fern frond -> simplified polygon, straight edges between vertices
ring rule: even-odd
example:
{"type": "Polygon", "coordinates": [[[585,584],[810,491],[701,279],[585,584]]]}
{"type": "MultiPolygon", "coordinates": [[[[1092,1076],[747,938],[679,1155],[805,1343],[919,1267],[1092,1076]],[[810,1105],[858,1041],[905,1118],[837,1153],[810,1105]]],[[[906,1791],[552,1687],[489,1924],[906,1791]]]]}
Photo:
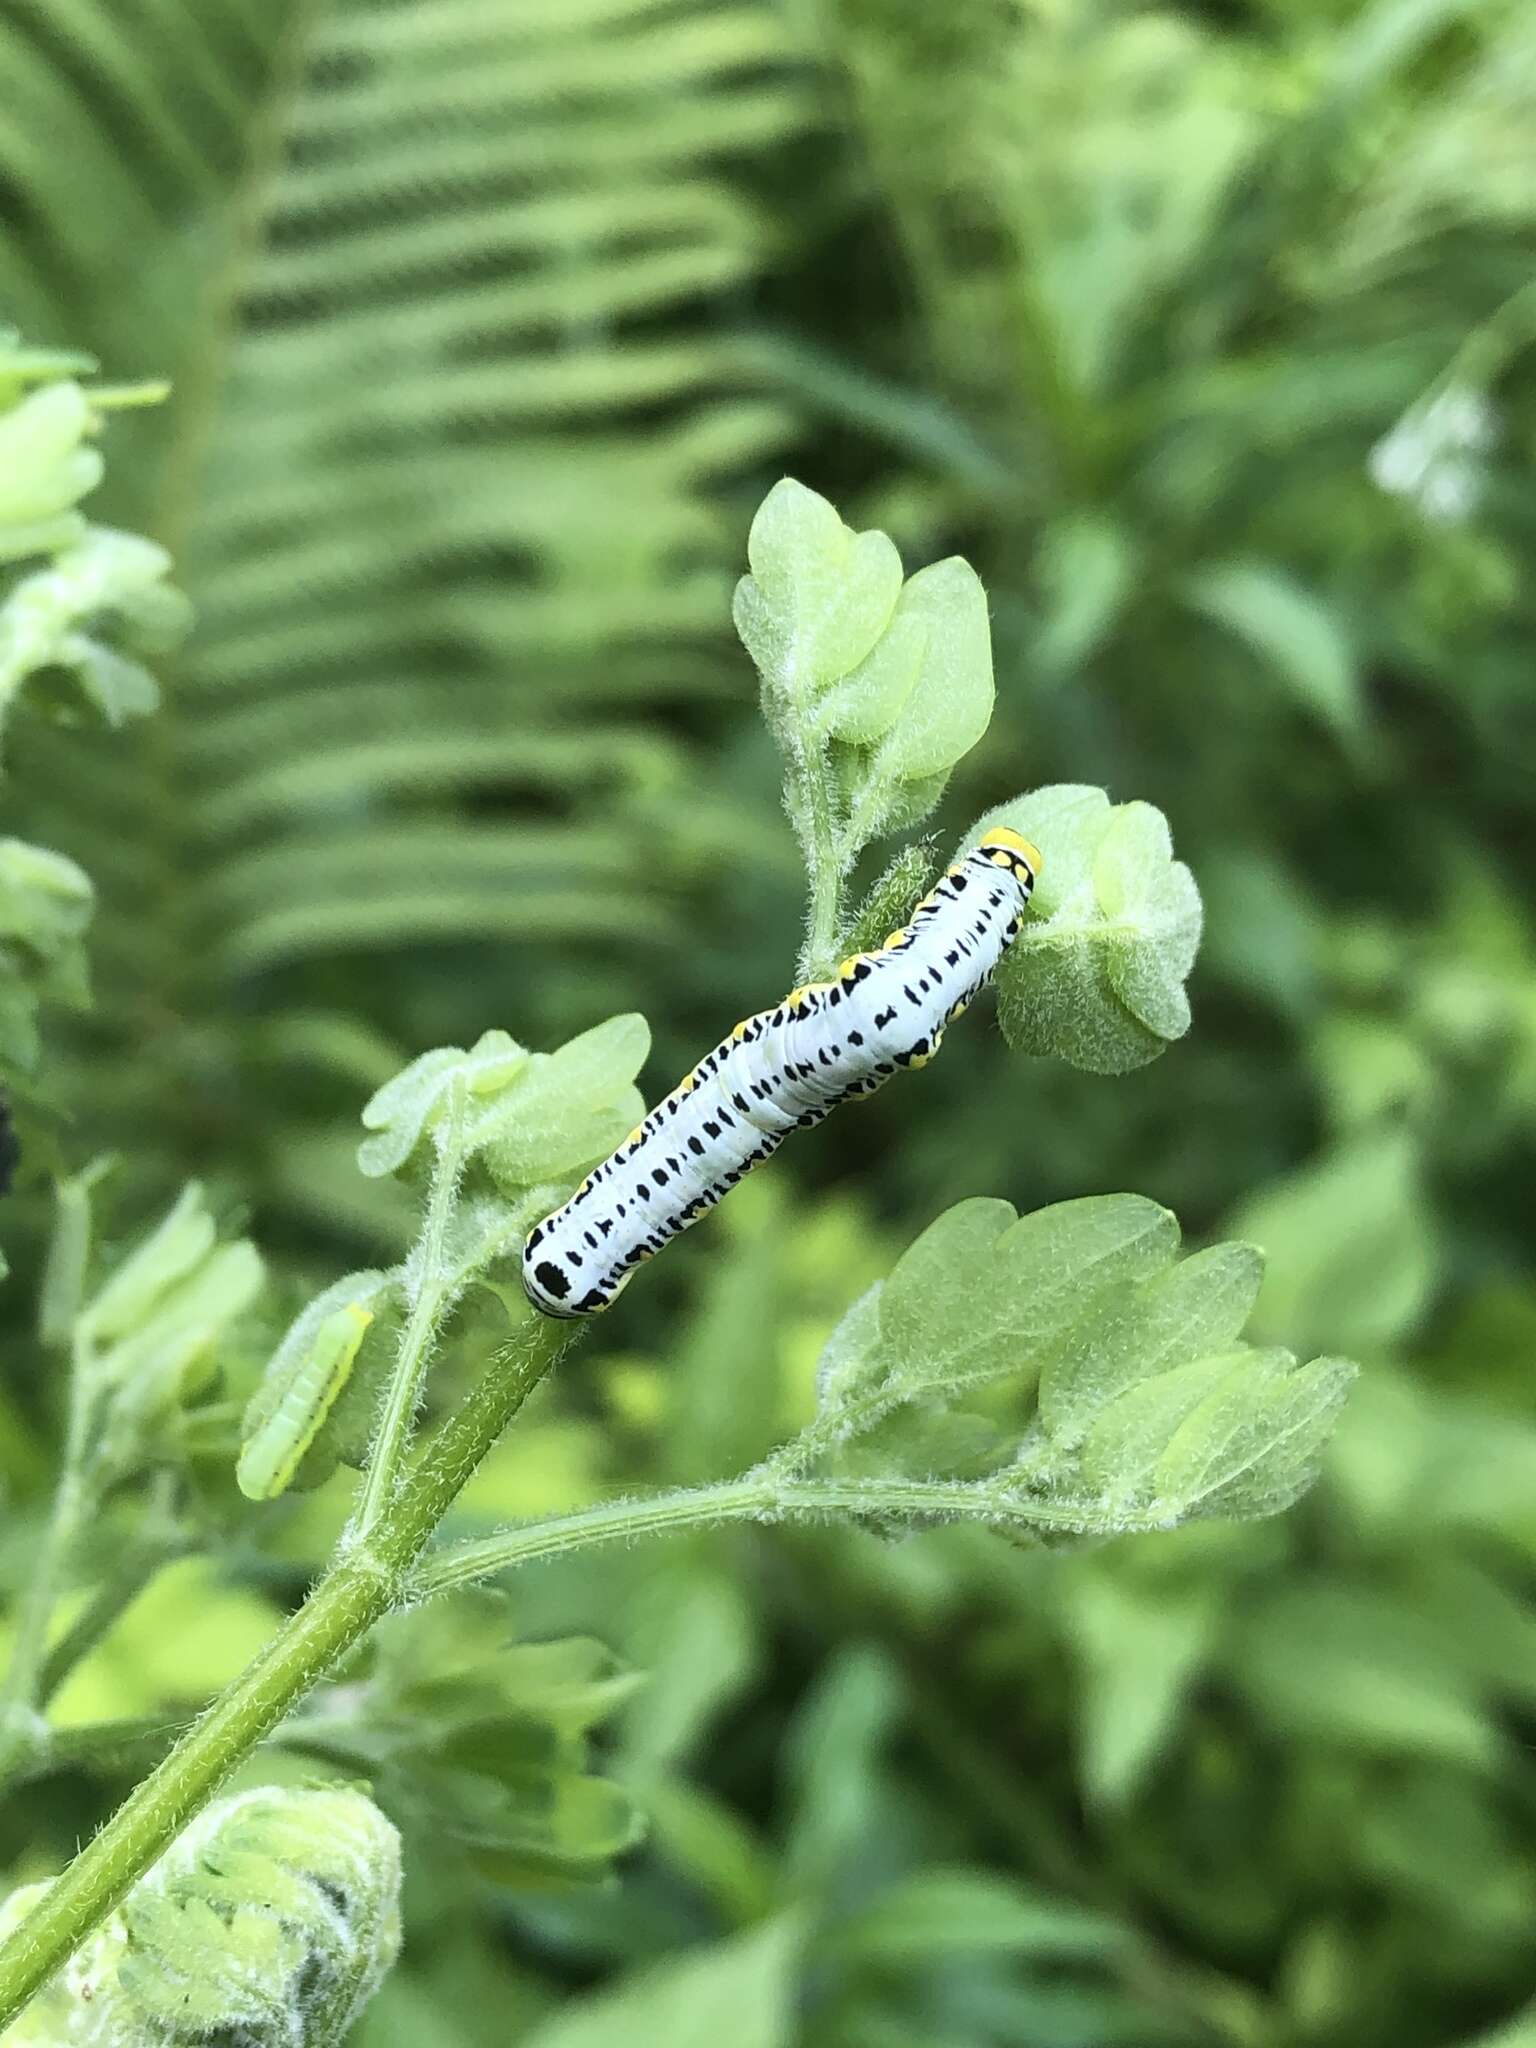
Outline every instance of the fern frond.
{"type": "MultiPolygon", "coordinates": [[[[31,208],[0,277],[46,338],[80,338],[120,374],[162,367],[178,377],[169,447],[139,446],[140,521],[173,547],[198,620],[159,737],[78,825],[47,735],[33,736],[27,769],[63,843],[89,848],[106,885],[121,876],[104,999],[199,1030],[264,997],[250,978],[284,968],[282,1001],[304,1001],[297,966],[452,937],[532,949],[569,934],[666,943],[680,901],[654,805],[690,782],[695,747],[747,685],[723,632],[741,540],[722,495],[782,446],[794,417],[750,331],[749,292],[779,250],[759,168],[815,118],[806,65],[767,0],[408,0],[158,1],[131,24],[106,0],[19,0],[0,80],[23,119],[0,137],[0,180],[31,208]],[[635,724],[638,699],[678,711],[674,734],[635,724]]],[[[547,1028],[534,994],[518,1029],[547,1028]]]]}

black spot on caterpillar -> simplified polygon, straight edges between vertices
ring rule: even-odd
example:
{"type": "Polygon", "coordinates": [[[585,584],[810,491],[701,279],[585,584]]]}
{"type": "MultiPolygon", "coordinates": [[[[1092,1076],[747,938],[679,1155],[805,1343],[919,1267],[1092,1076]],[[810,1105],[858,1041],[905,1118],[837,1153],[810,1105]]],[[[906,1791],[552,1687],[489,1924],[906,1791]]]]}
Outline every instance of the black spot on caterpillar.
{"type": "Polygon", "coordinates": [[[554,1318],[588,1315],[609,1307],[639,1264],[714,1205],[754,1165],[773,1153],[790,1130],[818,1123],[840,1100],[873,1092],[901,1068],[924,1066],[939,1046],[945,1024],[989,982],[1032,891],[1041,856],[1020,834],[997,827],[942,877],[911,917],[878,951],[845,960],[835,980],[793,990],[776,1007],[744,1020],[586,1181],[575,1196],[531,1231],[523,1255],[523,1286],[534,1306],[554,1318]],[[592,1244],[590,1224],[601,1232],[600,1275],[589,1284],[578,1246],[592,1244]],[[973,880],[982,885],[981,908],[960,902],[973,880]],[[945,990],[943,967],[954,969],[958,955],[967,963],[945,990]]]}

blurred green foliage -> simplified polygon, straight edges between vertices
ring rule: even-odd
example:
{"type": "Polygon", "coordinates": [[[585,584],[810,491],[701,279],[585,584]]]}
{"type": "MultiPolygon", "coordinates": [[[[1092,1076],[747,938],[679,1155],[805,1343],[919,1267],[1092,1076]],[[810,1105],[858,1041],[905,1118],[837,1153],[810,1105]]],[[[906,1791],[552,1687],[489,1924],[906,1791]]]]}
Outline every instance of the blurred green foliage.
{"type": "MultiPolygon", "coordinates": [[[[674,1250],[469,1489],[459,1530],[738,1471],[809,1420],[826,1335],[938,1212],[979,1193],[1026,1208],[1134,1187],[1177,1211],[1191,1240],[1254,1239],[1271,1254],[1249,1334],[1366,1365],[1318,1490],[1283,1519],[1027,1552],[965,1526],[890,1544],[873,1532],[736,1528],[520,1573],[507,1626],[460,1619],[482,1720],[434,1723],[397,1660],[336,1681],[369,1689],[375,1752],[340,1767],[409,1788],[454,1771],[460,1825],[407,1830],[406,1954],[357,2033],[369,2046],[597,2048],[624,2041],[776,2048],[1529,2047],[1536,2039],[1536,1290],[1526,1218],[1536,1127],[1532,634],[1536,29],[1520,0],[1255,0],[1161,9],[1119,0],[221,0],[130,15],[99,0],[8,0],[0,20],[0,306],[37,343],[88,350],[111,377],[172,379],[164,405],[54,418],[59,488],[1,513],[80,568],[76,504],[111,459],[94,508],[173,555],[196,620],[154,720],[97,736],[42,714],[145,705],[57,561],[29,616],[54,634],[7,720],[5,946],[30,991],[0,1050],[25,1061],[38,999],[83,995],[76,870],[35,871],[35,844],[77,861],[97,890],[89,1014],[44,1013],[49,1087],[7,1221],[14,1364],[0,1396],[1,1570],[24,1586],[58,1424],[56,1375],[22,1334],[49,1208],[42,1164],[121,1154],[98,1205],[109,1254],[201,1173],[216,1213],[274,1254],[286,1310],[346,1266],[388,1268],[411,1229],[393,1182],[355,1176],[356,1111],[413,1054],[503,1025],[536,1046],[641,1009],[658,1035],[648,1094],[791,976],[801,883],[752,679],[727,621],[752,509],[782,467],[895,541],[909,570],[963,553],[988,592],[997,695],[993,726],[944,799],[944,842],[1022,788],[1104,786],[1120,810],[1082,821],[1081,914],[1114,923],[1114,836],[1161,810],[1207,901],[1190,1032],[1159,1060],[1108,1080],[972,1031],[920,1080],[830,1124],[674,1250]],[[510,1846],[491,1823],[517,1777],[574,1830],[510,1846]],[[582,1631],[624,1660],[549,1675],[512,1648],[582,1631]],[[627,1842],[632,1804],[650,1825],[606,1887],[555,1881],[627,1842]]],[[[88,1539],[101,1566],[145,1556],[163,1568],[54,1703],[66,1723],[119,1729],[14,1793],[0,1849],[24,1878],[87,1834],[164,1734],[245,1662],[331,1543],[341,1481],[244,1520],[215,1389],[188,1421],[206,1556],[170,1564],[154,1498],[118,1502],[88,1539]]],[[[1128,1070],[1181,1026],[1166,987],[1105,945],[1118,1029],[1082,1066],[1128,1070]]],[[[444,1365],[445,1400],[505,1330],[489,1295],[444,1365]]],[[[1170,866],[1165,958],[1189,963],[1170,866]]],[[[89,361],[47,357],[45,378],[88,389],[89,361]]],[[[270,1330],[228,1363],[242,1400],[270,1330]]]]}

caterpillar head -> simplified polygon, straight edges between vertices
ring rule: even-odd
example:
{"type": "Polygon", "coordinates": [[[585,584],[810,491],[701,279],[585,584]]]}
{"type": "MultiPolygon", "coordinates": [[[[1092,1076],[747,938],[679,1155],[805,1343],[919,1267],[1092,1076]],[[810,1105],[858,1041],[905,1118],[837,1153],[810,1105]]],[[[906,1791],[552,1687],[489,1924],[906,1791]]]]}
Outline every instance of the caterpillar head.
{"type": "Polygon", "coordinates": [[[574,1319],[602,1312],[610,1305],[624,1285],[592,1285],[592,1274],[580,1275],[554,1240],[549,1224],[555,1219],[547,1219],[529,1232],[522,1255],[522,1280],[526,1297],[539,1312],[556,1319],[574,1319]]]}
{"type": "Polygon", "coordinates": [[[1000,826],[989,830],[979,841],[978,850],[994,860],[997,865],[1010,868],[1031,888],[1043,865],[1043,857],[1036,846],[1011,828],[1000,826]]]}

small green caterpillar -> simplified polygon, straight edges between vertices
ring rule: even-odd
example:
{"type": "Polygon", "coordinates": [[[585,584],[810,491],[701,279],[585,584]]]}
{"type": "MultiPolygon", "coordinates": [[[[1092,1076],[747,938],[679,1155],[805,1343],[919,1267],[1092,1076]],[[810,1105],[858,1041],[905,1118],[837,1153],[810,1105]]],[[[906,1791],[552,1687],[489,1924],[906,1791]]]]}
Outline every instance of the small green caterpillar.
{"type": "Polygon", "coordinates": [[[251,1500],[270,1500],[286,1492],[351,1374],[366,1332],[374,1319],[373,1312],[353,1302],[325,1316],[270,1413],[257,1422],[243,1444],[235,1475],[241,1491],[251,1500]]]}

